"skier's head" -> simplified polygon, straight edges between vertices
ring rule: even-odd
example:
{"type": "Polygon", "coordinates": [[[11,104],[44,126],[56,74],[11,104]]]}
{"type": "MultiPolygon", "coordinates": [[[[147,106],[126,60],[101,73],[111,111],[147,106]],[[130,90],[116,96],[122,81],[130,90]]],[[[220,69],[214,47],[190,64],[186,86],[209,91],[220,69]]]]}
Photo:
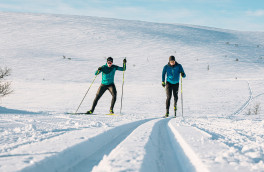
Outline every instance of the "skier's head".
{"type": "Polygon", "coordinates": [[[108,67],[111,67],[113,63],[113,58],[112,57],[108,57],[107,59],[107,63],[108,67]]]}
{"type": "Polygon", "coordinates": [[[169,57],[169,61],[170,65],[175,65],[175,57],[173,55],[169,57]]]}

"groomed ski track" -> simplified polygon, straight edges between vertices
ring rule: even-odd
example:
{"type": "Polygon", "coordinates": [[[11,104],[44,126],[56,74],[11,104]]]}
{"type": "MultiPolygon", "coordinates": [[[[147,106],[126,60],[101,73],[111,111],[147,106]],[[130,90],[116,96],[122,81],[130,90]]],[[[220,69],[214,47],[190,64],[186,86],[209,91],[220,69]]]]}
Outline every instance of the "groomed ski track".
{"type": "Polygon", "coordinates": [[[208,171],[194,153],[184,140],[182,136],[178,133],[174,126],[177,123],[175,118],[155,118],[149,119],[141,120],[119,126],[101,133],[80,143],[66,149],[31,165],[21,170],[22,172],[44,171],[55,172],[66,171],[70,172],[77,171],[129,171],[208,171]],[[170,123],[174,121],[174,124],[170,123]]]}

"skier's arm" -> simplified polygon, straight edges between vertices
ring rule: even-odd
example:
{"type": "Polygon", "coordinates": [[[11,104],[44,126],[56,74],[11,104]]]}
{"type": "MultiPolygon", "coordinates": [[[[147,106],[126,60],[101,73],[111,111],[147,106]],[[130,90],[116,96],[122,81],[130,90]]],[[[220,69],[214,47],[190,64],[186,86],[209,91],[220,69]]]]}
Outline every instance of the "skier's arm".
{"type": "Polygon", "coordinates": [[[102,69],[102,67],[99,67],[97,71],[96,70],[95,75],[97,75],[101,73],[102,69]]]}
{"type": "Polygon", "coordinates": [[[164,66],[162,74],[162,82],[165,82],[166,69],[166,66],[164,66]]]}
{"type": "Polygon", "coordinates": [[[116,69],[120,71],[126,71],[126,63],[123,63],[123,67],[121,67],[117,66],[116,69]]]}
{"type": "Polygon", "coordinates": [[[180,72],[183,78],[187,77],[186,76],[185,72],[184,71],[182,66],[180,64],[180,72]]]}

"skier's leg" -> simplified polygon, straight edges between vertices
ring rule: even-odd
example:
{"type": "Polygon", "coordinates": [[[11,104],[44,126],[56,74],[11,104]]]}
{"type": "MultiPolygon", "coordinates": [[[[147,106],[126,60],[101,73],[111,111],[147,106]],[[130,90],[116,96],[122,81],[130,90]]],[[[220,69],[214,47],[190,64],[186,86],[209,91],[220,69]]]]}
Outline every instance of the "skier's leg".
{"type": "Polygon", "coordinates": [[[172,91],[171,84],[167,82],[166,85],[166,97],[167,95],[166,104],[166,113],[169,114],[170,101],[171,99],[172,91]]]}
{"type": "Polygon", "coordinates": [[[179,83],[175,84],[173,84],[172,91],[173,89],[174,101],[174,107],[177,108],[178,95],[179,83]]]}
{"type": "Polygon", "coordinates": [[[98,101],[104,93],[106,91],[107,87],[104,85],[102,83],[98,89],[97,94],[96,92],[96,96],[93,103],[91,111],[93,112],[98,102],[98,101]]]}
{"type": "Polygon", "coordinates": [[[108,89],[110,92],[112,96],[112,98],[110,110],[112,110],[113,113],[113,109],[116,101],[117,93],[116,89],[115,84],[112,84],[112,85],[108,87],[108,89]]]}

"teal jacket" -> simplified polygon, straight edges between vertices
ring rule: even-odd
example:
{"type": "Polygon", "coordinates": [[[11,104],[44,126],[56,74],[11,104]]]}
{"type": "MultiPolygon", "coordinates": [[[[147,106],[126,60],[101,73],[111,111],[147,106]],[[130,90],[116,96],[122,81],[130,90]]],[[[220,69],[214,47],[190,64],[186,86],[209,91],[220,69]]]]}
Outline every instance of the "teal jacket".
{"type": "Polygon", "coordinates": [[[187,77],[186,76],[186,75],[181,64],[178,64],[176,61],[176,64],[172,66],[168,63],[168,64],[164,66],[162,74],[162,82],[165,82],[165,76],[167,73],[167,82],[172,83],[170,84],[175,84],[179,83],[180,75],[181,72],[183,74],[183,78],[187,77]]]}
{"type": "Polygon", "coordinates": [[[124,64],[123,63],[123,67],[118,67],[120,66],[113,65],[110,67],[106,66],[108,65],[107,64],[103,65],[101,70],[99,72],[98,69],[95,73],[95,75],[97,75],[101,73],[102,71],[102,82],[100,82],[104,85],[109,85],[114,83],[114,77],[116,70],[123,71],[127,70],[126,69],[126,65],[124,64]]]}

